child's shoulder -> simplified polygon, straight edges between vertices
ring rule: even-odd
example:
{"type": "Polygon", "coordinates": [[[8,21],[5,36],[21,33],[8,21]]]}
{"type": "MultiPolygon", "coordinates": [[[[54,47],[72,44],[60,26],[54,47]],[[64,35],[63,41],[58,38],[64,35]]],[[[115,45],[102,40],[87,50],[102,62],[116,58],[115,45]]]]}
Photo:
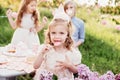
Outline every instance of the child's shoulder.
{"type": "Polygon", "coordinates": [[[79,49],[77,48],[71,47],[71,50],[69,50],[73,53],[81,53],[79,49]]]}
{"type": "Polygon", "coordinates": [[[68,52],[67,55],[73,62],[74,63],[76,64],[81,63],[82,56],[79,50],[80,49],[74,48],[72,48],[70,52],[69,50],[69,54],[68,52]]]}
{"type": "Polygon", "coordinates": [[[75,17],[72,19],[75,20],[81,23],[85,23],[84,22],[81,18],[75,17]]]}
{"type": "Polygon", "coordinates": [[[66,54],[73,57],[73,56],[77,56],[81,57],[82,56],[81,53],[78,48],[71,48],[71,50],[69,50],[66,54]]]}
{"type": "Polygon", "coordinates": [[[77,17],[77,21],[78,21],[82,24],[84,24],[84,21],[82,19],[78,18],[77,17]]]}

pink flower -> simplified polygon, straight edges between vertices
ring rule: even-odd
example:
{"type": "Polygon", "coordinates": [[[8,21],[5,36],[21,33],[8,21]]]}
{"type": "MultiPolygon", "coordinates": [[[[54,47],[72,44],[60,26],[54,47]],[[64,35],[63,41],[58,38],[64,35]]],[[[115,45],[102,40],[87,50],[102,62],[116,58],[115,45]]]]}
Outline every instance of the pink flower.
{"type": "Polygon", "coordinates": [[[117,25],[115,28],[118,30],[120,30],[120,25],[117,25]]]}
{"type": "Polygon", "coordinates": [[[108,71],[107,73],[101,76],[100,75],[100,80],[115,80],[115,75],[111,72],[113,71],[108,71]]]}
{"type": "Polygon", "coordinates": [[[100,22],[104,25],[108,24],[107,23],[107,21],[103,20],[100,22]]]}
{"type": "Polygon", "coordinates": [[[83,79],[84,80],[88,80],[89,76],[89,75],[91,72],[89,68],[90,67],[85,66],[87,65],[81,64],[78,66],[78,72],[79,78],[83,79]]]}
{"type": "Polygon", "coordinates": [[[38,80],[52,80],[53,75],[54,74],[46,70],[42,70],[40,73],[40,79],[38,80]]]}
{"type": "Polygon", "coordinates": [[[115,80],[120,80],[120,73],[115,76],[115,80]]]}
{"type": "Polygon", "coordinates": [[[89,75],[89,80],[99,80],[99,76],[98,72],[91,72],[89,75]]]}

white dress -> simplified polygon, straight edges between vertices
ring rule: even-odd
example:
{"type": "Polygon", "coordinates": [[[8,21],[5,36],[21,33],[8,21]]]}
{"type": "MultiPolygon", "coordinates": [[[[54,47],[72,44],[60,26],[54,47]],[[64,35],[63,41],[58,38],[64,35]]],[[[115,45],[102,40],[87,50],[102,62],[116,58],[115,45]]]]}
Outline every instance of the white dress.
{"type": "Polygon", "coordinates": [[[39,45],[40,43],[39,38],[37,33],[31,32],[30,33],[30,28],[35,27],[34,20],[32,17],[32,14],[24,14],[22,19],[21,20],[21,25],[20,26],[22,27],[17,28],[14,33],[13,36],[12,41],[11,39],[11,43],[16,45],[17,44],[20,42],[24,42],[29,48],[33,48],[32,47],[35,43],[35,45],[39,45]]]}
{"type": "Polygon", "coordinates": [[[55,74],[56,76],[57,74],[58,79],[65,78],[66,77],[70,79],[68,80],[74,80],[74,77],[72,72],[65,68],[66,69],[61,69],[58,67],[56,67],[57,63],[57,61],[64,61],[65,59],[65,54],[67,56],[74,65],[79,65],[81,62],[82,55],[81,54],[78,50],[74,49],[73,49],[70,51],[68,51],[63,54],[58,53],[55,51],[51,49],[51,51],[50,51],[44,56],[44,60],[42,64],[38,70],[36,72],[36,76],[35,74],[34,80],[40,80],[39,77],[40,77],[40,73],[42,70],[46,70],[55,74]]]}

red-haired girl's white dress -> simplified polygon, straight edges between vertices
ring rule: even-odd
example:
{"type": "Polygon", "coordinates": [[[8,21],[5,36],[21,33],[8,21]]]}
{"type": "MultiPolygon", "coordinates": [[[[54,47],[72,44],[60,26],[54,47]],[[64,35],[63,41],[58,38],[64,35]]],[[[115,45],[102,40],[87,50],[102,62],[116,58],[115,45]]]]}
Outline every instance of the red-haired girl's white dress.
{"type": "Polygon", "coordinates": [[[24,42],[29,48],[33,48],[31,47],[35,44],[36,46],[38,44],[39,46],[40,43],[39,38],[37,32],[36,33],[32,32],[30,32],[30,28],[31,28],[35,27],[34,20],[34,18],[32,18],[32,14],[24,14],[22,20],[21,18],[21,23],[20,27],[16,29],[13,35],[13,37],[11,41],[12,44],[18,44],[20,42],[24,42]]]}
{"type": "Polygon", "coordinates": [[[55,74],[56,76],[57,74],[58,79],[61,79],[66,77],[70,80],[74,80],[74,77],[72,72],[66,68],[61,69],[61,68],[55,66],[58,64],[57,61],[64,61],[66,57],[64,56],[67,56],[71,62],[75,65],[79,65],[81,62],[81,57],[82,57],[80,52],[78,50],[74,49],[73,49],[70,51],[68,51],[64,53],[58,53],[53,49],[54,50],[50,49],[52,50],[48,52],[44,57],[44,61],[43,61],[41,66],[40,67],[36,72],[36,74],[34,78],[34,80],[40,80],[40,75],[41,71],[46,70],[55,74]]]}

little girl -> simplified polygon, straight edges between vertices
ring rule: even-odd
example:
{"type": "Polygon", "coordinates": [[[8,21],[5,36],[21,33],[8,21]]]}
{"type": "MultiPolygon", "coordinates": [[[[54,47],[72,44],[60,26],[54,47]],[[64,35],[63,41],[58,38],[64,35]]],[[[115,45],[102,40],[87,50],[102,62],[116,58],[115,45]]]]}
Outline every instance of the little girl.
{"type": "Polygon", "coordinates": [[[43,28],[47,21],[46,17],[42,19],[44,20],[43,21],[41,25],[39,25],[38,13],[36,9],[37,4],[37,0],[22,0],[22,1],[21,5],[17,14],[16,20],[13,19],[12,14],[13,12],[9,9],[6,13],[8,17],[8,19],[12,28],[15,29],[16,29],[13,36],[11,43],[14,44],[18,44],[20,42],[24,42],[29,48],[33,48],[31,47],[35,44],[38,45],[40,44],[38,34],[37,36],[37,32],[41,30],[43,28]]]}
{"type": "Polygon", "coordinates": [[[81,53],[77,50],[71,47],[73,43],[72,39],[71,38],[71,25],[70,21],[66,20],[67,19],[69,18],[65,17],[67,15],[62,14],[63,17],[64,15],[64,19],[60,14],[59,17],[57,12],[57,14],[52,21],[48,27],[48,30],[46,32],[46,39],[45,37],[46,44],[41,45],[41,50],[40,50],[37,58],[34,64],[34,68],[37,69],[36,74],[34,78],[36,80],[40,80],[40,71],[45,70],[46,70],[56,75],[57,75],[58,79],[59,79],[66,77],[70,79],[68,80],[72,80],[74,79],[73,74],[73,73],[77,73],[77,67],[81,62],[81,53]]]}

